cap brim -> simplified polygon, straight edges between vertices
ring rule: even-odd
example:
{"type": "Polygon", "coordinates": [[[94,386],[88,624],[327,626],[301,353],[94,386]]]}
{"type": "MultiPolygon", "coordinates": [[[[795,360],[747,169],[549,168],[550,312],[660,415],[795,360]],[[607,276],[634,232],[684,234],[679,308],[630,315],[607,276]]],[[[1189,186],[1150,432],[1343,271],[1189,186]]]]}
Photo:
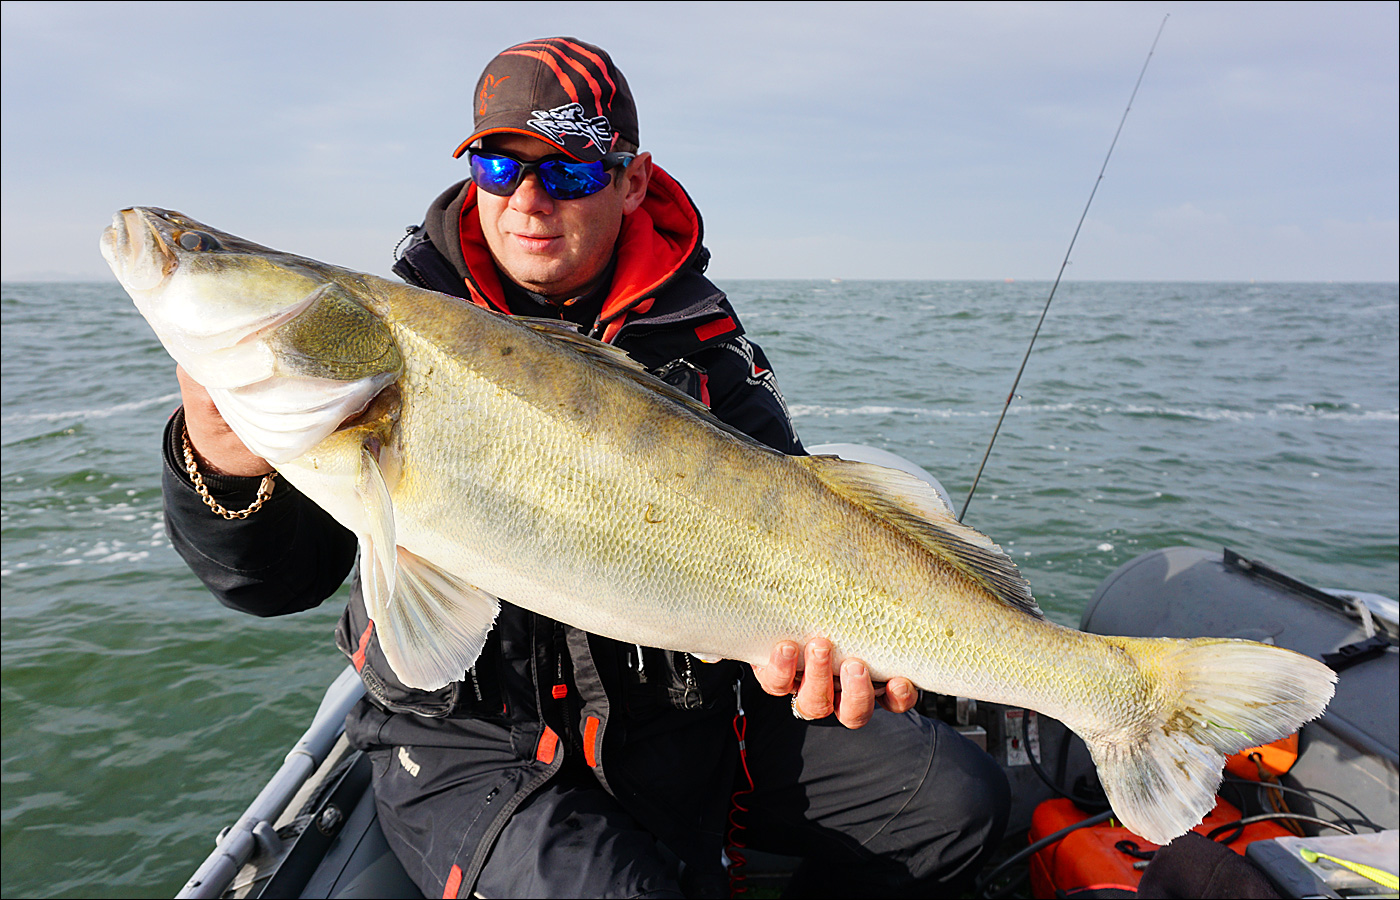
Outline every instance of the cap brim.
{"type": "Polygon", "coordinates": [[[538,140],[551,146],[573,159],[583,162],[592,162],[602,158],[605,153],[600,151],[596,159],[587,159],[570,151],[562,145],[550,140],[539,132],[512,126],[485,127],[476,131],[463,141],[453,153],[453,158],[460,158],[469,148],[475,142],[487,136],[498,134],[518,134],[538,140]]]}

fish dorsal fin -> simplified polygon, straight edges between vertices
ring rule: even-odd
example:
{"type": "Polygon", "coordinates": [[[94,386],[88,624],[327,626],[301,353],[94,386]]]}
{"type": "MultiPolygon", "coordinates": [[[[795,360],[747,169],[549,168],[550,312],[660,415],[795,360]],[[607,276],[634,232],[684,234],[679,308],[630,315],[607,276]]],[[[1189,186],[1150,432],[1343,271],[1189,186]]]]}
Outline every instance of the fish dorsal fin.
{"type": "Polygon", "coordinates": [[[361,448],[361,475],[356,489],[364,508],[369,531],[359,535],[361,587],[369,616],[373,620],[381,649],[398,679],[410,687],[432,691],[458,680],[478,657],[499,610],[499,600],[396,544],[391,495],[375,455],[367,448],[361,448]]]}
{"type": "Polygon", "coordinates": [[[569,323],[552,319],[512,316],[511,320],[521,324],[548,338],[559,340],[596,363],[699,415],[712,424],[755,448],[770,452],[777,452],[748,435],[717,419],[709,408],[699,401],[653,374],[624,350],[581,334],[569,323]]]}
{"type": "Polygon", "coordinates": [[[911,537],[928,551],[975,581],[1003,603],[1038,618],[1044,615],[1033,598],[1028,584],[1005,552],[987,536],[959,522],[931,485],[906,472],[832,456],[812,456],[795,458],[838,494],[875,511],[889,523],[911,537]]]}
{"type": "Polygon", "coordinates": [[[580,333],[575,325],[566,321],[551,319],[521,316],[511,316],[509,320],[523,325],[542,335],[564,342],[586,356],[608,364],[637,372],[646,373],[645,368],[624,350],[614,345],[608,344],[580,333]]]}

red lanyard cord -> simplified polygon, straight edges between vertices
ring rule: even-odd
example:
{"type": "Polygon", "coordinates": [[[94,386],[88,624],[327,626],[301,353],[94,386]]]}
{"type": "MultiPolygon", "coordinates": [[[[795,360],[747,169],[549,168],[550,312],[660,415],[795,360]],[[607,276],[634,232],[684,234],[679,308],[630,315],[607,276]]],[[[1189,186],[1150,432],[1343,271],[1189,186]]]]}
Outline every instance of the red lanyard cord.
{"type": "MultiPolygon", "coordinates": [[[[743,870],[747,862],[743,850],[747,845],[742,836],[744,826],[739,820],[738,815],[750,811],[739,798],[754,792],[755,785],[747,764],[746,743],[747,722],[740,697],[732,725],[738,742],[740,764],[748,787],[736,790],[732,795],[728,823],[726,854],[728,859],[729,893],[730,897],[737,897],[747,892],[743,870]]],[[[740,692],[740,685],[736,683],[736,698],[740,692]]]]}

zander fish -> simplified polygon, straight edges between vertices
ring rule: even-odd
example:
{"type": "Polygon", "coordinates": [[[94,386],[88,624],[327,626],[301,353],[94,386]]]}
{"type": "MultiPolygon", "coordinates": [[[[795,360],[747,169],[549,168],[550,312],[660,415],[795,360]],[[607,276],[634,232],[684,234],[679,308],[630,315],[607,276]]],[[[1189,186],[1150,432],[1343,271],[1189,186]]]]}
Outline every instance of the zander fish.
{"type": "Polygon", "coordinates": [[[925,689],[1036,709],[1065,723],[1087,742],[1114,810],[1129,829],[1162,844],[1198,823],[1212,806],[1226,755],[1286,736],[1323,712],[1336,676],[1319,662],[1286,650],[1247,641],[1140,639],[1091,635],[1045,621],[1014,564],[989,538],[961,524],[927,484],[904,473],[833,457],[786,457],[719,423],[699,404],[649,375],[625,354],[551,322],[513,319],[453,298],[262,247],[165,210],[133,207],[117,214],[101,240],[105,258],[171,355],[206,388],[237,436],[357,536],[364,596],[386,657],[404,683],[430,691],[459,678],[477,657],[498,610],[498,598],[620,641],[763,664],[778,639],[829,638],[835,665],[849,655],[863,659],[876,680],[905,675],[925,689]]]}

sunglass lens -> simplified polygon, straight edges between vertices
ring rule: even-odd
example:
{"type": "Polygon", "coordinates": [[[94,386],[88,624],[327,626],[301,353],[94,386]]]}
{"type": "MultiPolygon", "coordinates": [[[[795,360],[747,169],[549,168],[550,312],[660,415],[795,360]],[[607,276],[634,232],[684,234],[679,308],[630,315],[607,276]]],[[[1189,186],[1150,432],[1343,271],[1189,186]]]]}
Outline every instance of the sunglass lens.
{"type": "Polygon", "coordinates": [[[512,158],[482,154],[473,154],[470,159],[472,179],[480,189],[499,196],[510,196],[518,185],[522,170],[521,164],[512,158]]]}
{"type": "Polygon", "coordinates": [[[538,168],[546,191],[554,199],[568,200],[580,198],[597,192],[610,183],[612,177],[604,168],[602,163],[594,162],[590,163],[568,162],[557,160],[544,163],[538,168]]]}
{"type": "Polygon", "coordinates": [[[510,196],[519,186],[525,174],[532,170],[537,172],[543,187],[548,196],[558,200],[571,200],[594,194],[611,183],[612,178],[603,162],[583,162],[556,160],[525,164],[513,158],[484,153],[473,153],[470,158],[472,179],[480,189],[499,196],[510,196]]]}

